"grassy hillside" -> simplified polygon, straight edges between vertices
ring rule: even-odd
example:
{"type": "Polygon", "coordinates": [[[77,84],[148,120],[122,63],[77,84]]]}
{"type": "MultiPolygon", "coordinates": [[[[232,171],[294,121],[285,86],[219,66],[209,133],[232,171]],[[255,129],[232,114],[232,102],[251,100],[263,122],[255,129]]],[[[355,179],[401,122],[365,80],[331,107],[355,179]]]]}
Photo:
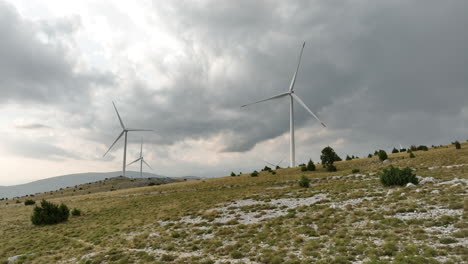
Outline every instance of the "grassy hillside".
{"type": "Polygon", "coordinates": [[[83,216],[69,218],[68,222],[51,226],[36,227],[30,223],[31,206],[0,202],[0,262],[35,263],[284,263],[461,263],[468,261],[468,236],[466,187],[468,180],[468,143],[463,143],[460,151],[451,146],[415,152],[416,158],[410,160],[407,153],[389,154],[390,162],[384,164],[375,157],[335,163],[339,171],[330,173],[319,166],[317,172],[301,172],[299,168],[279,169],[275,175],[262,171],[257,178],[246,175],[174,183],[164,185],[51,198],[52,202],[64,202],[71,208],[76,207],[82,210],[83,216]],[[416,175],[434,178],[436,182],[421,184],[416,187],[383,187],[375,173],[388,165],[414,167],[416,175]],[[310,188],[302,188],[296,183],[303,174],[312,179],[310,188]],[[353,168],[361,169],[358,174],[350,174],[353,168]]]}

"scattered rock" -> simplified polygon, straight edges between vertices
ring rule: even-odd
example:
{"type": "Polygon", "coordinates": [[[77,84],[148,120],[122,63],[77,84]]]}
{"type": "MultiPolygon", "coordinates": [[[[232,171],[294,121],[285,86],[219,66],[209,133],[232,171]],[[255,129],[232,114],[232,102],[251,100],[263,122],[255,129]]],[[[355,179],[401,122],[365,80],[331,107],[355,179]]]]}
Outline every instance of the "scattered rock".
{"type": "Polygon", "coordinates": [[[384,164],[387,163],[391,162],[389,161],[391,160],[387,159],[383,161],[384,164]]]}
{"type": "Polygon", "coordinates": [[[409,183],[405,186],[408,188],[414,188],[417,186],[412,183],[409,183]]]}
{"type": "Polygon", "coordinates": [[[434,183],[437,181],[432,177],[421,177],[422,179],[417,178],[419,179],[419,183],[421,184],[434,183]]]}
{"type": "Polygon", "coordinates": [[[8,260],[8,263],[13,263],[21,257],[27,254],[20,254],[22,255],[18,255],[10,257],[6,260],[8,260]]]}
{"type": "Polygon", "coordinates": [[[436,189],[436,190],[431,191],[431,194],[440,194],[440,191],[436,189]]]}

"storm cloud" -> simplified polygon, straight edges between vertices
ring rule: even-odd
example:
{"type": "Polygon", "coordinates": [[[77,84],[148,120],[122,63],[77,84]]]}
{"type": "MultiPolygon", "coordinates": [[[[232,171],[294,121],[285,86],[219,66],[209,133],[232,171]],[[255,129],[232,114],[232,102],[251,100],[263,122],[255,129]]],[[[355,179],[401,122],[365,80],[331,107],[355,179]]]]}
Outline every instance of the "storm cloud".
{"type": "MultiPolygon", "coordinates": [[[[115,100],[125,123],[130,127],[154,128],[157,133],[145,135],[136,134],[129,137],[131,143],[138,143],[141,136],[145,137],[148,147],[167,172],[175,163],[179,174],[213,175],[236,166],[250,168],[252,156],[264,157],[267,148],[272,159],[280,160],[288,150],[289,106],[285,98],[240,109],[241,105],[286,91],[296,66],[298,54],[303,41],[306,45],[295,89],[296,93],[329,126],[324,130],[299,104],[295,107],[298,142],[298,159],[317,158],[321,147],[328,145],[336,146],[341,154],[365,155],[377,148],[390,148],[399,144],[443,144],[455,140],[465,140],[468,123],[468,21],[466,1],[345,1],[152,1],[149,6],[141,6],[141,14],[126,14],[126,9],[105,1],[95,5],[98,11],[51,19],[33,20],[20,14],[13,6],[0,1],[0,34],[4,39],[0,44],[0,104],[43,105],[56,109],[58,117],[52,125],[56,130],[73,128],[79,136],[96,147],[86,148],[102,154],[117,135],[120,128],[110,100],[115,100]],[[179,160],[186,149],[193,156],[206,156],[206,163],[196,159],[179,160]]],[[[67,158],[92,156],[80,151],[80,147],[61,153],[51,148],[45,151],[67,158]]],[[[42,120],[31,120],[31,124],[43,124],[42,120]]],[[[65,148],[55,141],[53,147],[65,148]]]]}

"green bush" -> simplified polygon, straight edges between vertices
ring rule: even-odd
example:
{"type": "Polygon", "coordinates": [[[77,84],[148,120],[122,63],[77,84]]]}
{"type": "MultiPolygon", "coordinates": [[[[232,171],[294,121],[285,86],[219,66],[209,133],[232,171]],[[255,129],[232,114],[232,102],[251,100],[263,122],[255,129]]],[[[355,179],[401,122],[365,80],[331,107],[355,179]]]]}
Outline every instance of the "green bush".
{"type": "Polygon", "coordinates": [[[308,177],[304,176],[302,176],[299,181],[298,183],[300,187],[307,188],[310,186],[310,181],[311,181],[308,177]]]}
{"type": "Polygon", "coordinates": [[[409,154],[409,158],[415,158],[416,157],[412,151],[410,151],[409,154]]]}
{"type": "Polygon", "coordinates": [[[417,150],[428,151],[428,147],[424,145],[421,145],[417,147],[417,150]]]}
{"type": "Polygon", "coordinates": [[[72,208],[71,215],[74,216],[81,216],[81,210],[80,210],[76,208],[74,208],[73,210],[72,208]]]}
{"type": "Polygon", "coordinates": [[[271,172],[272,169],[270,167],[266,166],[260,171],[266,171],[271,172]]]}
{"type": "Polygon", "coordinates": [[[412,172],[411,168],[407,167],[403,169],[401,169],[397,167],[389,166],[391,167],[384,168],[382,172],[378,173],[381,181],[383,185],[388,186],[398,185],[403,186],[407,184],[408,183],[418,184],[418,179],[417,179],[415,174],[412,172]]]}
{"type": "Polygon", "coordinates": [[[342,160],[330,146],[326,147],[322,150],[320,158],[322,162],[322,165],[327,168],[328,171],[336,171],[336,167],[332,164],[336,161],[340,161],[342,160]]]}
{"type": "Polygon", "coordinates": [[[255,170],[256,171],[252,172],[250,176],[253,177],[257,177],[258,176],[258,172],[255,170]]]}
{"type": "Polygon", "coordinates": [[[368,158],[372,158],[374,156],[372,154],[368,154],[368,158]]]}
{"type": "Polygon", "coordinates": [[[394,154],[395,153],[399,153],[398,149],[394,148],[393,147],[392,153],[394,154]]]}
{"type": "Polygon", "coordinates": [[[300,166],[301,170],[301,172],[303,172],[307,171],[307,167],[305,166],[300,166]]]}
{"type": "Polygon", "coordinates": [[[33,215],[31,216],[31,220],[34,225],[43,225],[54,224],[62,222],[67,221],[70,213],[68,207],[63,203],[59,205],[49,202],[43,199],[40,206],[36,206],[33,211],[33,215]]]}
{"type": "Polygon", "coordinates": [[[230,176],[234,177],[235,176],[237,175],[233,172],[231,172],[230,176]]]}
{"type": "Polygon", "coordinates": [[[352,168],[352,173],[359,173],[360,171],[360,169],[354,168],[353,170],[352,168]]]}
{"type": "Polygon", "coordinates": [[[378,155],[379,159],[382,161],[386,160],[388,157],[387,153],[383,150],[379,150],[378,155]]]}
{"type": "Polygon", "coordinates": [[[316,169],[316,167],[313,161],[310,159],[307,165],[307,171],[315,171],[316,169]]]}
{"type": "Polygon", "coordinates": [[[30,199],[26,200],[25,200],[24,204],[27,206],[30,205],[34,205],[35,203],[35,201],[30,199]]]}
{"type": "Polygon", "coordinates": [[[345,159],[347,161],[353,160],[352,159],[348,154],[345,159]]]}
{"type": "Polygon", "coordinates": [[[456,141],[453,143],[455,145],[456,149],[461,149],[461,145],[460,142],[456,141]]]}

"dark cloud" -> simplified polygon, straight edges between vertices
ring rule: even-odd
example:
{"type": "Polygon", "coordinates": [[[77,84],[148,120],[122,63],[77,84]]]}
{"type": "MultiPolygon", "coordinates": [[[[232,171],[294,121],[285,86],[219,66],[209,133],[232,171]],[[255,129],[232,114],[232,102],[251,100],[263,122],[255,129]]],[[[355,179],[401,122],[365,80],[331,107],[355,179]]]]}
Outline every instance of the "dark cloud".
{"type": "MultiPolygon", "coordinates": [[[[459,137],[467,122],[450,117],[460,116],[468,96],[468,54],[466,50],[468,43],[468,17],[463,13],[467,6],[466,1],[406,1],[386,2],[364,1],[357,3],[353,1],[300,1],[293,4],[267,1],[243,1],[230,3],[214,1],[196,2],[173,2],[168,6],[158,6],[157,11],[164,14],[169,26],[185,45],[184,50],[186,56],[175,64],[165,65],[155,58],[159,67],[167,71],[173,81],[172,85],[154,90],[139,83],[131,100],[140,102],[135,109],[137,113],[151,113],[144,116],[135,115],[130,118],[141,124],[155,124],[162,135],[158,142],[166,145],[185,138],[205,138],[223,132],[229,133],[226,151],[244,151],[253,147],[257,142],[278,136],[288,131],[288,104],[285,98],[240,110],[239,105],[285,91],[293,74],[301,42],[308,41],[296,85],[296,93],[315,111],[319,112],[331,130],[353,129],[347,136],[355,141],[367,142],[368,138],[375,138],[375,145],[398,141],[419,142],[429,144],[434,141],[459,137]]],[[[319,126],[301,107],[296,105],[296,127],[319,126]]]]}
{"type": "Polygon", "coordinates": [[[77,60],[73,55],[70,47],[73,43],[68,36],[74,33],[80,26],[79,17],[65,18],[54,21],[43,21],[33,22],[22,18],[13,7],[0,0],[0,34],[2,38],[0,45],[0,85],[0,103],[11,102],[35,102],[51,104],[56,104],[65,102],[69,105],[78,102],[89,102],[89,90],[99,85],[112,83],[112,76],[93,71],[83,72],[78,72],[76,68],[77,60]]]}

